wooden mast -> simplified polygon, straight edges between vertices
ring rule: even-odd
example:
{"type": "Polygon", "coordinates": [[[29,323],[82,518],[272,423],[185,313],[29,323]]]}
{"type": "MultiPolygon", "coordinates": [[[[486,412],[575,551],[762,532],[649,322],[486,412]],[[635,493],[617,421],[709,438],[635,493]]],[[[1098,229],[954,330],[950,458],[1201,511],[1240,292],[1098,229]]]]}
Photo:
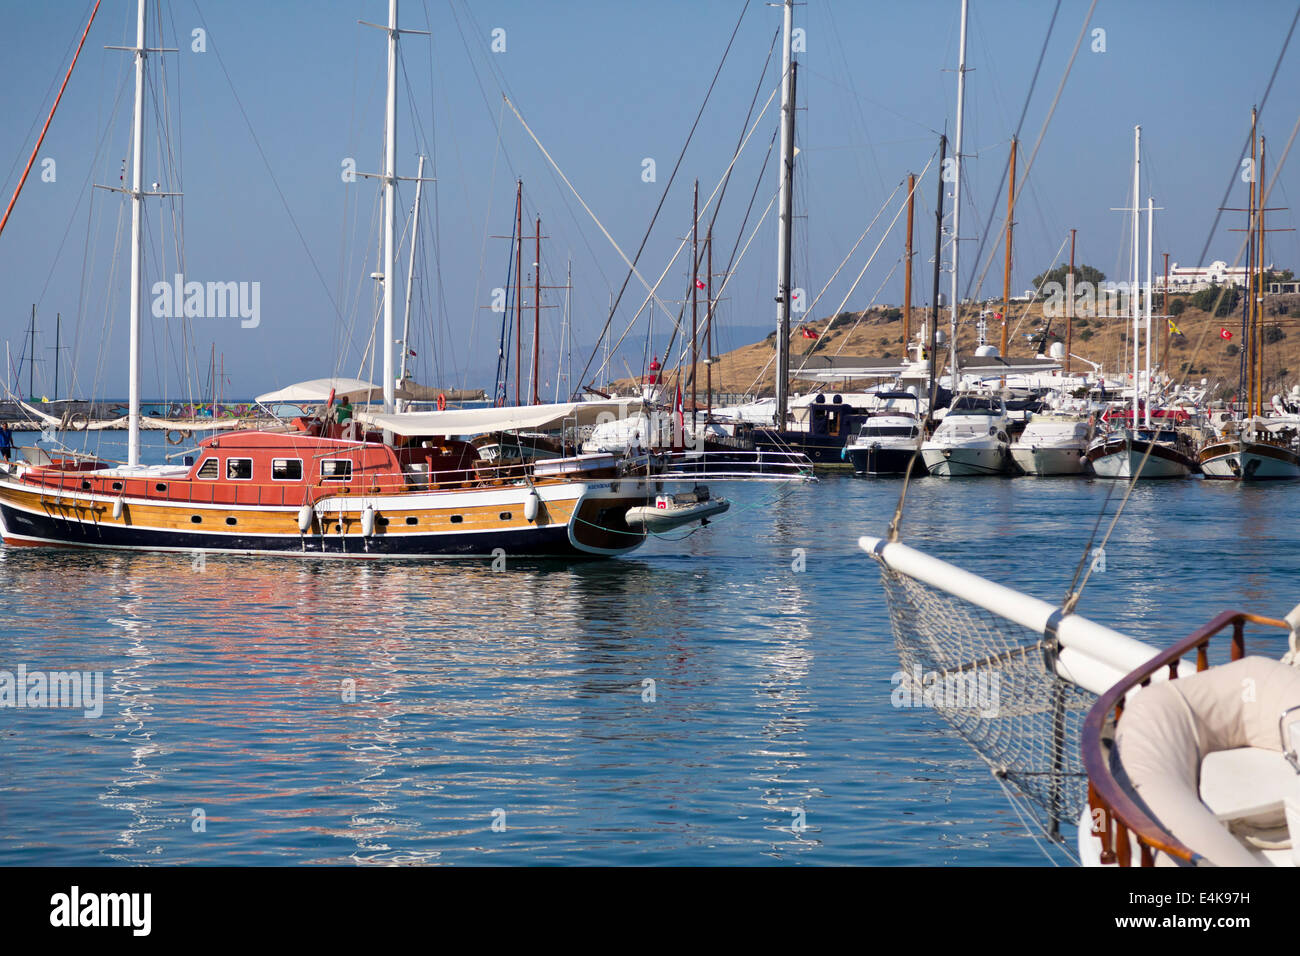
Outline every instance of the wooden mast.
{"type": "Polygon", "coordinates": [[[0,221],[0,233],[2,233],[36,159],[76,64],[87,36],[97,14],[101,0],[97,0],[81,37],[71,63],[65,76],[31,154],[8,205],[0,221]]]}
{"type": "Polygon", "coordinates": [[[908,179],[907,221],[905,256],[905,288],[903,318],[903,341],[904,359],[911,339],[911,316],[913,293],[912,288],[914,199],[916,179],[915,174],[909,172],[908,179]]]}
{"type": "MultiPolygon", "coordinates": [[[[1015,188],[1016,180],[1017,140],[1013,137],[1011,141],[1009,172],[1009,183],[1005,251],[1003,301],[999,355],[1005,358],[1008,345],[1008,323],[1007,319],[1009,308],[1011,267],[1012,269],[1015,188]]],[[[1068,371],[1068,349],[1067,351],[1067,373],[1068,371]]]]}

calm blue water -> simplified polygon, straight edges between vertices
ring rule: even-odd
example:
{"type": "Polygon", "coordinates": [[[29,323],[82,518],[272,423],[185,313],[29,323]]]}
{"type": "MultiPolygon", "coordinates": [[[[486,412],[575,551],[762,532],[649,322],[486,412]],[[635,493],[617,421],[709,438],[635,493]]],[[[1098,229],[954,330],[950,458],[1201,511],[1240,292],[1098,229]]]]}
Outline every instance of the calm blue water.
{"type": "MultiPolygon", "coordinates": [[[[613,864],[1045,864],[981,761],[930,711],[893,709],[889,698],[897,662],[877,573],[855,544],[858,534],[884,532],[898,493],[898,483],[833,477],[811,486],[729,485],[733,512],[682,541],[652,543],[631,558],[582,565],[374,564],[209,557],[200,571],[188,556],[0,550],[0,669],[103,670],[106,700],[99,720],[66,710],[0,709],[0,864],[510,863],[613,864]],[[805,549],[806,571],[791,570],[795,548],[805,549]],[[355,681],[355,702],[342,700],[345,680],[355,681]],[[194,832],[195,809],[206,816],[206,831],[194,832]]],[[[1280,616],[1300,599],[1291,521],[1300,487],[1247,487],[1192,481],[1140,487],[1079,610],[1146,640],[1166,643],[1227,606],[1244,606],[1280,616]]],[[[990,577],[1059,601],[1109,484],[1083,480],[922,480],[913,484],[903,538],[990,577]]]]}

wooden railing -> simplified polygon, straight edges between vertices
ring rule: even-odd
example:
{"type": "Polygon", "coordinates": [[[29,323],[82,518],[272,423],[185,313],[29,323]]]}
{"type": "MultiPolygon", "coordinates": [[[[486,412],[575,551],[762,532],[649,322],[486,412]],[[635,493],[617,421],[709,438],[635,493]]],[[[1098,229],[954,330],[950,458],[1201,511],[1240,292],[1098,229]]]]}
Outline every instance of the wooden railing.
{"type": "Polygon", "coordinates": [[[565,472],[534,478],[532,462],[497,464],[477,461],[464,468],[441,470],[430,473],[418,471],[384,472],[355,471],[351,481],[293,480],[266,482],[224,479],[199,479],[184,475],[116,476],[92,470],[69,472],[60,470],[56,465],[29,470],[18,480],[45,495],[57,497],[85,495],[136,500],[221,506],[295,507],[330,497],[350,495],[359,496],[418,491],[460,490],[498,487],[523,481],[541,485],[574,480],[577,476],[565,472]]]}
{"type": "Polygon", "coordinates": [[[1081,742],[1083,759],[1088,778],[1088,792],[1092,832],[1101,842],[1100,863],[1132,866],[1131,837],[1139,846],[1140,866],[1153,866],[1155,852],[1162,852],[1180,861],[1197,865],[1204,859],[1168,832],[1143,809],[1129,791],[1119,783],[1112,770],[1110,746],[1114,731],[1122,715],[1125,696],[1134,688],[1148,686],[1155,675],[1167,667],[1169,679],[1177,679],[1181,659],[1195,651],[1196,671],[1205,671],[1209,666],[1209,646],[1212,639],[1227,628],[1232,627],[1230,660],[1238,660],[1245,655],[1245,625],[1249,623],[1291,630],[1288,622],[1243,612],[1224,612],[1120,681],[1098,699],[1085,718],[1081,742]]]}

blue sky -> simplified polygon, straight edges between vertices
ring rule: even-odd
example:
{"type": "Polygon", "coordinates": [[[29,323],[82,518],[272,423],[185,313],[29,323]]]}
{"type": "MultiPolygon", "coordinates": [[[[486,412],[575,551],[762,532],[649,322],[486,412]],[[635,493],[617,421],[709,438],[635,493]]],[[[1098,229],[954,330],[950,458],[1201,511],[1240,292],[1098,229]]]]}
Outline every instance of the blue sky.
{"type": "MultiPolygon", "coordinates": [[[[756,0],[525,3],[502,0],[403,0],[402,25],[434,34],[403,38],[399,107],[399,173],[413,177],[419,150],[431,157],[411,340],[417,379],[437,384],[490,387],[501,317],[489,309],[493,288],[505,285],[510,232],[516,176],[524,180],[526,219],[543,218],[543,285],[559,286],[572,259],[574,365],[580,371],[625,271],[619,257],[502,103],[505,90],[577,190],[630,256],[639,245],[737,20],[740,28],[639,266],[653,282],[689,231],[692,180],[707,197],[726,168],[756,89],[760,107],[778,81],[775,65],[762,72],[781,11],[756,0]],[[646,158],[655,160],[656,182],[642,181],[646,158]],[[505,30],[505,52],[490,49],[496,29],[505,30]]],[[[181,226],[186,280],[260,283],[260,324],[246,329],[237,318],[145,319],[144,394],[180,399],[206,393],[210,354],[224,358],[226,396],[247,396],[298,379],[359,371],[374,320],[379,208],[373,182],[343,183],[340,164],[350,156],[362,172],[380,168],[385,64],[384,34],[357,24],[387,18],[383,0],[254,3],[181,0],[161,7],[165,69],[150,88],[145,179],[185,193],[181,201],[150,200],[146,286],[176,273],[176,223],[181,226]],[[159,119],[170,117],[172,162],[159,161],[159,119]],[[195,28],[206,28],[206,52],[192,50],[195,28]]],[[[1128,270],[1124,206],[1130,189],[1132,126],[1143,124],[1145,186],[1158,205],[1155,248],[1181,263],[1235,256],[1239,235],[1210,229],[1296,6],[1280,0],[1252,0],[1227,7],[1207,0],[1101,0],[1019,203],[1013,292],[1051,263],[1071,227],[1079,229],[1079,258],[1120,279],[1128,270]]],[[[923,169],[955,111],[958,0],[812,0],[795,11],[808,48],[800,55],[795,284],[814,298],[881,207],[882,217],[813,310],[816,315],[902,299],[902,219],[852,292],[848,291],[899,206],[885,201],[908,173],[923,169]]],[[[116,183],[129,150],[131,57],[102,47],[134,40],[134,0],[105,0],[36,165],[0,242],[0,325],[16,366],[33,301],[38,303],[37,393],[51,392],[55,313],[63,315],[63,392],[75,369],[76,395],[124,396],[129,214],[118,194],[89,189],[89,183],[116,183]],[[54,159],[55,180],[41,181],[44,159],[54,159]]],[[[1001,227],[1000,180],[1055,4],[1049,0],[971,0],[962,287],[984,269],[994,236],[976,259],[987,218],[1001,227]]],[[[93,4],[59,0],[43,4],[7,3],[0,138],[7,203],[93,4]]],[[[719,308],[717,352],[753,340],[774,324],[775,222],[771,213],[740,262],[719,308]]],[[[775,160],[758,179],[777,116],[772,106],[737,164],[716,224],[715,271],[728,261],[752,194],[756,205],[741,246],[776,189],[775,160]]],[[[1063,0],[1021,132],[1026,154],[1036,141],[1089,4],[1063,0]]],[[[1300,112],[1300,40],[1297,36],[1279,72],[1262,124],[1274,165],[1300,112]]],[[[916,299],[928,300],[934,187],[932,175],[918,188],[916,299]]],[[[637,322],[613,364],[620,375],[666,345],[669,319],[637,322]]],[[[543,293],[542,393],[553,395],[560,340],[562,292],[543,293]]],[[[686,256],[673,265],[658,295],[674,307],[689,287],[686,256]]],[[[1273,235],[1268,258],[1294,269],[1300,262],[1295,232],[1273,235]]],[[[646,294],[634,278],[613,325],[621,335],[646,294]]],[[[1270,205],[1300,204],[1300,186],[1290,162],[1270,205]]],[[[983,282],[988,295],[1001,292],[1000,251],[983,282]]],[[[1273,213],[1272,226],[1291,226],[1295,211],[1273,213]]],[[[158,44],[156,5],[150,4],[150,43],[158,44]]],[[[410,208],[414,184],[405,183],[400,206],[410,208]]],[[[1240,183],[1227,204],[1245,205],[1240,183]]]]}

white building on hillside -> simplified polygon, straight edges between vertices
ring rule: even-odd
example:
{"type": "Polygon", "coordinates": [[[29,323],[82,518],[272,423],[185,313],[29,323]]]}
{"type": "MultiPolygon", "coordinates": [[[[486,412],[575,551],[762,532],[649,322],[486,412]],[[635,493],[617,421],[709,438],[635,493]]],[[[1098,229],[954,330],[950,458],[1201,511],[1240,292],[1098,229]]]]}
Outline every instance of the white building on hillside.
{"type": "MultiPolygon", "coordinates": [[[[1225,261],[1215,260],[1207,267],[1183,267],[1175,263],[1170,266],[1168,281],[1168,291],[1172,293],[1192,293],[1208,288],[1214,285],[1236,287],[1246,286],[1248,269],[1244,266],[1229,267],[1225,261]]],[[[1155,288],[1157,292],[1165,291],[1164,275],[1159,273],[1155,277],[1155,288]]]]}

